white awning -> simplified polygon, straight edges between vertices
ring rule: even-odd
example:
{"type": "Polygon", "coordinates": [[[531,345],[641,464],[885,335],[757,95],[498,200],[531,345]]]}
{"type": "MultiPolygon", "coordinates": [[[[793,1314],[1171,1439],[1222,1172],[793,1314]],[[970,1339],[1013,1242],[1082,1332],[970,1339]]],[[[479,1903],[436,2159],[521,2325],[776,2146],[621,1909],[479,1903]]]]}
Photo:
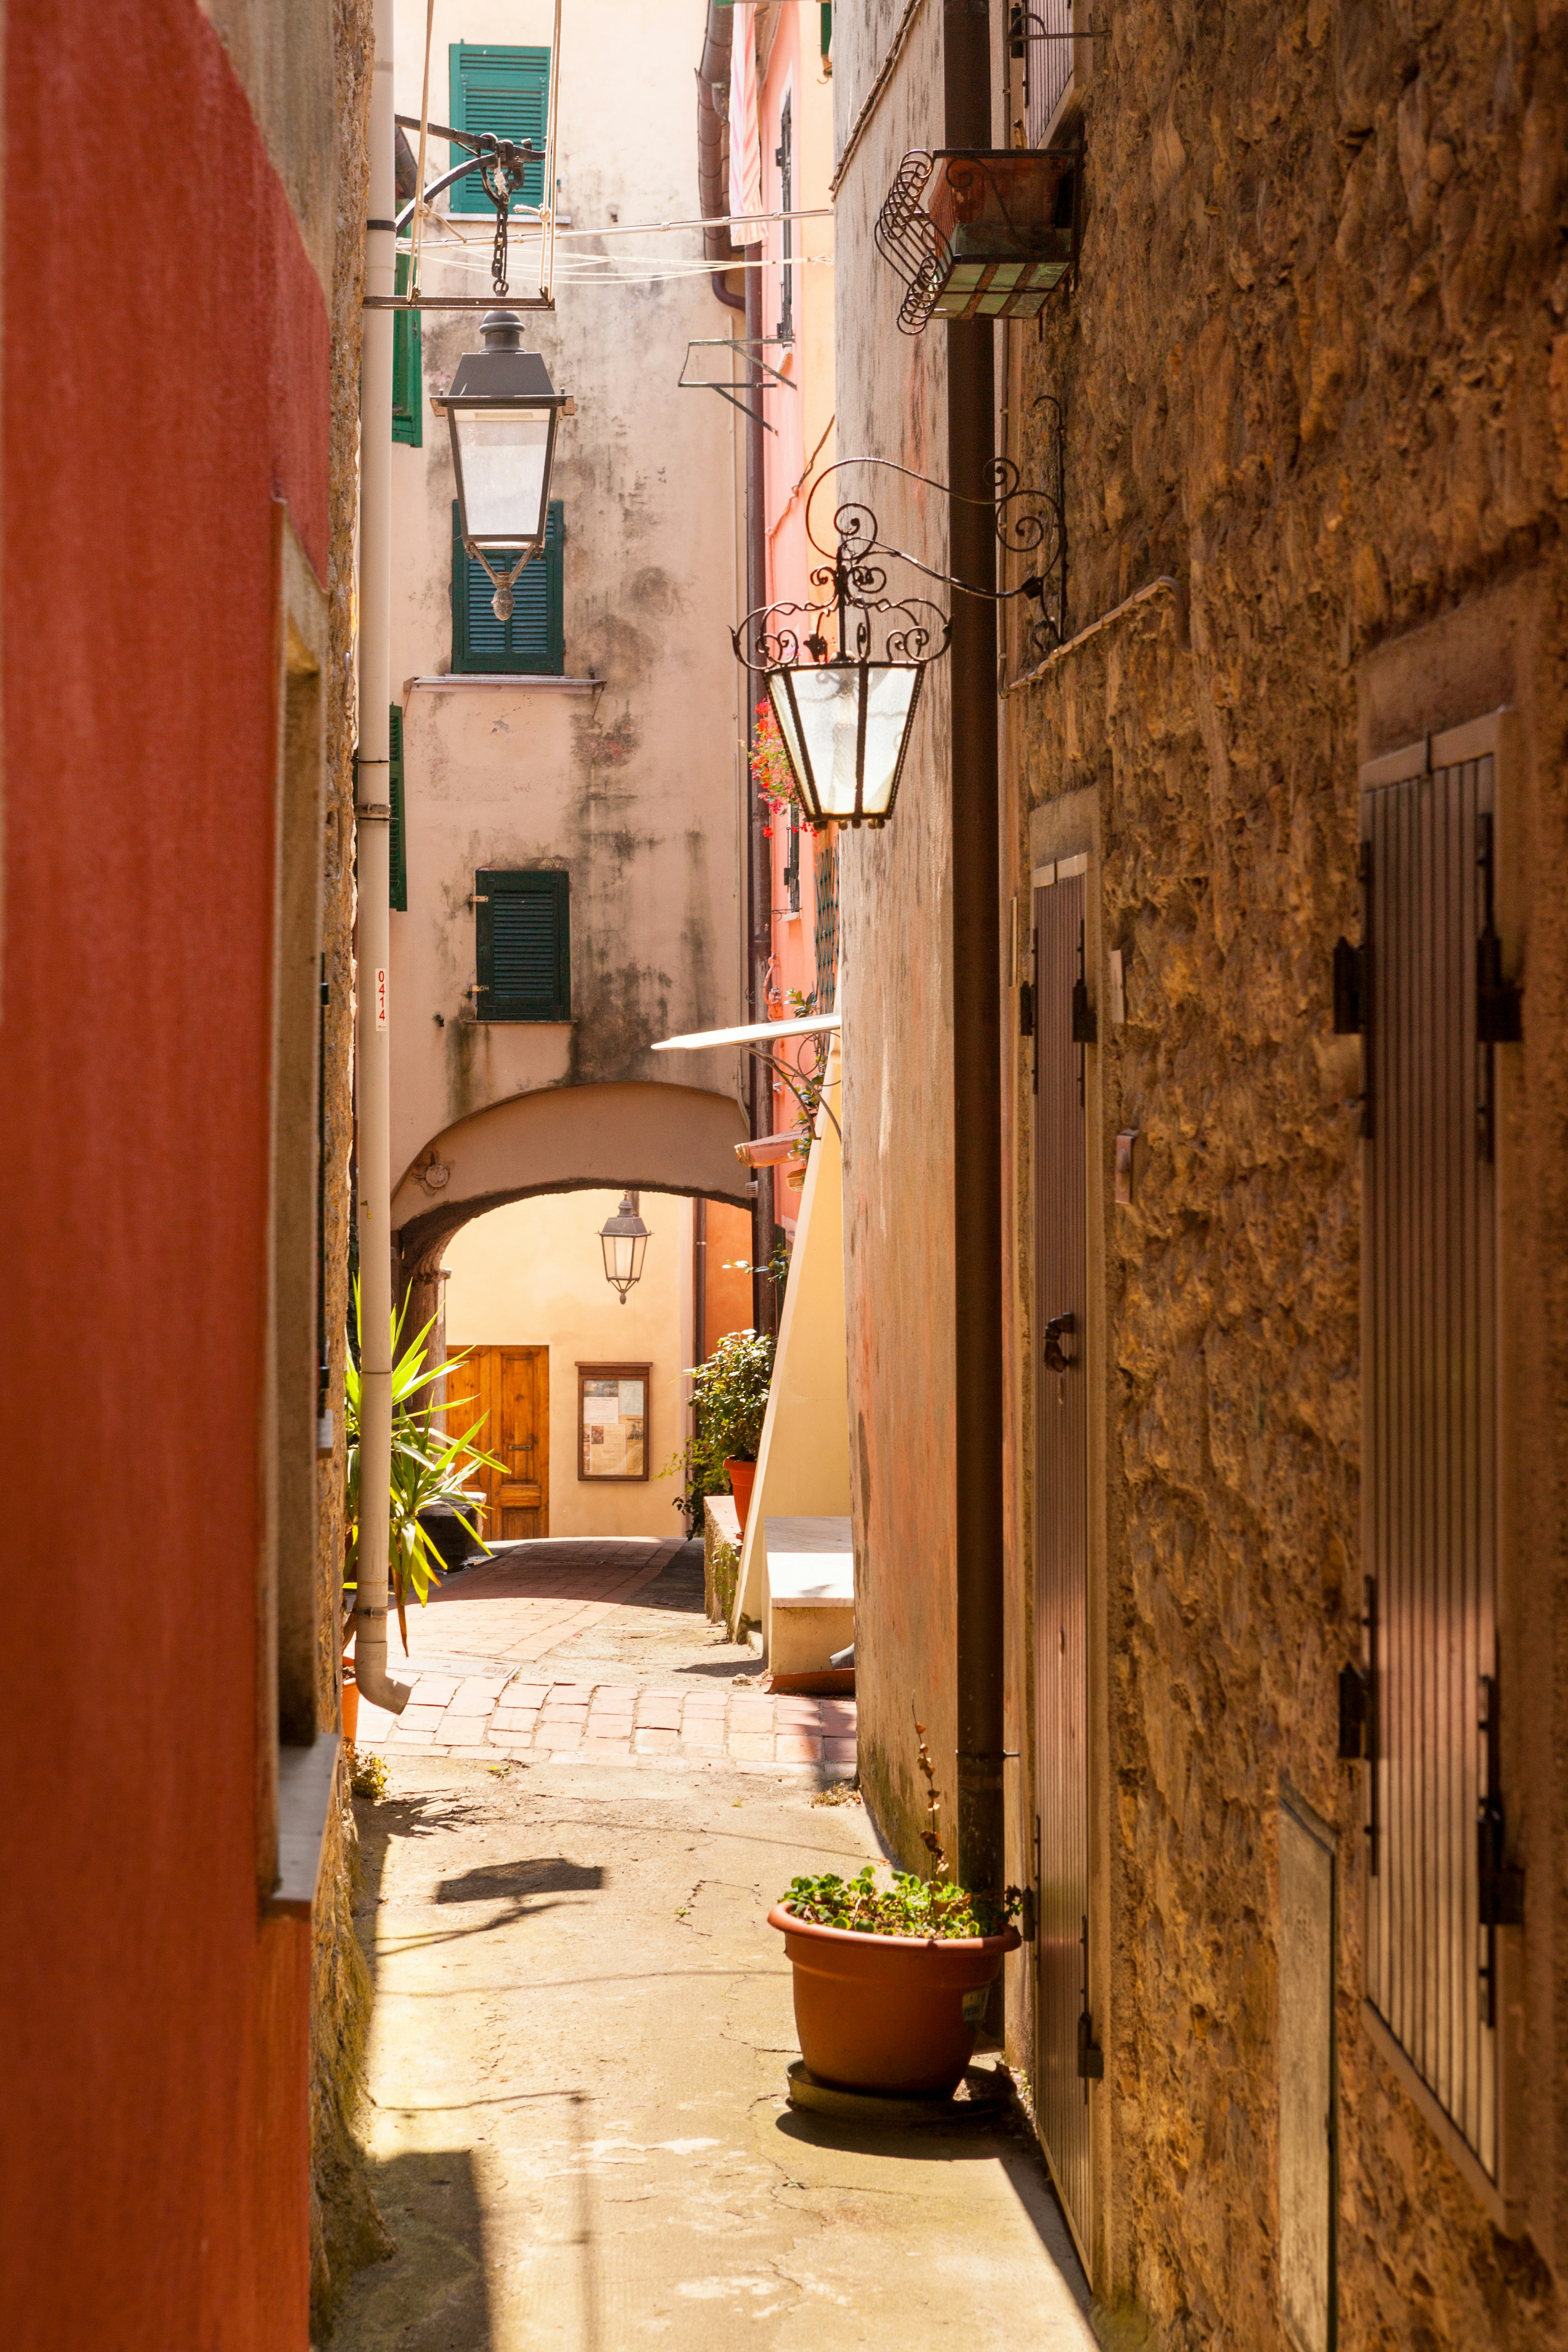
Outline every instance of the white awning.
{"type": "Polygon", "coordinates": [[[774,1023],[762,1023],[681,1035],[655,1043],[651,1050],[703,1049],[734,1044],[741,1045],[815,1033],[837,1031],[840,1028],[840,1013],[834,1012],[799,1017],[774,1023]]]}

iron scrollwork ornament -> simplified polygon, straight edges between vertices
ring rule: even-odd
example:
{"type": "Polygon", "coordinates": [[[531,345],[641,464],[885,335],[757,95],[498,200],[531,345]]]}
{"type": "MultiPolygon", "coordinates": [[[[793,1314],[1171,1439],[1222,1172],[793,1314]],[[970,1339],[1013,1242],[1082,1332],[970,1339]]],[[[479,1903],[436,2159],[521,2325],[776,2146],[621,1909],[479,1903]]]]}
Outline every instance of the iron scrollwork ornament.
{"type": "Polygon", "coordinates": [[[816,506],[829,478],[851,467],[875,465],[948,498],[944,486],[889,459],[839,459],[818,478],[806,504],[808,542],[825,560],[809,573],[816,595],[803,601],[778,598],[747,614],[731,635],[738,661],[764,682],[807,823],[882,824],[891,813],[927,667],[948,651],[951,614],[924,593],[894,594],[888,567],[896,563],[963,593],[1001,604],[1025,598],[1040,605],[1029,636],[1039,657],[1060,640],[1064,619],[1065,546],[1058,432],[1055,446],[1055,479],[1045,489],[1026,484],[1013,461],[999,457],[989,468],[989,496],[963,501],[991,509],[1004,572],[1009,556],[1032,561],[1029,574],[1013,587],[964,581],[884,541],[877,511],[858,496],[841,499],[834,509],[832,548],[818,536],[816,506]]]}

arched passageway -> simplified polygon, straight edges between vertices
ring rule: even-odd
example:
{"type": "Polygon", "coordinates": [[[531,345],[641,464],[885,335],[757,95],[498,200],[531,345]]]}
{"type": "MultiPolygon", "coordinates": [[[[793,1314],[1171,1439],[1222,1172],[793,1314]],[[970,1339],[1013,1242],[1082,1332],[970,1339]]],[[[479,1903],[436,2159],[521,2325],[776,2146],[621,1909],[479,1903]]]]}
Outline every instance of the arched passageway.
{"type": "Polygon", "coordinates": [[[482,1109],[442,1130],[421,1149],[395,1188],[392,1213],[396,1295],[407,1297],[410,1329],[440,1314],[440,1261],[447,1244],[471,1218],[535,1194],[609,1187],[703,1196],[748,1209],[749,1171],[735,1157],[734,1146],[746,1140],[746,1121],[734,1097],[665,1083],[609,1082],[536,1090],[482,1109]]]}

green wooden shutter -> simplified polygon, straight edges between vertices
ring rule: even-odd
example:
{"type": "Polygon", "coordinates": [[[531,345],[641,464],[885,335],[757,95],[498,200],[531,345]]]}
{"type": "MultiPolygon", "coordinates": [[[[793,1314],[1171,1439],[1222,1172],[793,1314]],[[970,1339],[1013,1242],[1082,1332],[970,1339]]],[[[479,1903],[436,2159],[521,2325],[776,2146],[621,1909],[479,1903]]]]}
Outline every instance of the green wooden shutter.
{"type": "MultiPolygon", "coordinates": [[[[549,48],[455,43],[449,48],[451,127],[473,133],[487,131],[515,142],[531,140],[536,147],[543,144],[547,130],[550,59],[549,48]]],[[[450,201],[454,213],[494,213],[477,172],[454,184],[450,201]]],[[[534,163],[527,168],[523,188],[512,201],[537,206],[542,199],[543,163],[534,163]]],[[[449,151],[452,166],[462,162],[467,152],[453,145],[449,151]]]]}
{"type": "Polygon", "coordinates": [[[491,1021],[565,1021],[570,1019],[569,875],[562,870],[483,870],[476,876],[476,977],[479,983],[478,1018],[491,1021]]]}
{"type": "Polygon", "coordinates": [[[389,899],[392,909],[407,911],[406,853],[403,738],[403,710],[395,704],[389,713],[390,773],[389,777],[391,817],[389,846],[389,899]]]}
{"type": "MultiPolygon", "coordinates": [[[[493,586],[483,567],[463,546],[457,504],[453,503],[452,602],[453,605],[453,670],[458,673],[562,675],[564,670],[563,620],[563,509],[560,501],[550,502],[545,547],[527,566],[513,586],[513,613],[504,625],[493,613],[493,586]]],[[[502,569],[505,554],[491,557],[498,571],[502,569]]]]}
{"type": "MultiPolygon", "coordinates": [[[[422,448],[422,414],[423,410],[421,314],[416,311],[401,311],[393,313],[393,442],[422,448]]],[[[395,287],[399,296],[407,292],[411,256],[405,254],[397,256],[395,287]]]]}

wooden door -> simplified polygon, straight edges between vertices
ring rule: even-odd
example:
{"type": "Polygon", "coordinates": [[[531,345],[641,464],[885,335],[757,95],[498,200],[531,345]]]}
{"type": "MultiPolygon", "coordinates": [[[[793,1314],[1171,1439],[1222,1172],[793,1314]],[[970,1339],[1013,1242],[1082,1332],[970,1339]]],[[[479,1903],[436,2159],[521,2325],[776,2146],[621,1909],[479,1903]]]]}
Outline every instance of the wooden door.
{"type": "Polygon", "coordinates": [[[1087,1176],[1084,1045],[1074,1034],[1088,1027],[1084,977],[1086,877],[1081,870],[1035,892],[1037,1068],[1035,1178],[1037,1262],[1036,1562],[1036,1783],[1038,1821],[1037,2116],[1051,2169],[1081,2251],[1089,2240],[1089,2084],[1103,2064],[1092,2029],[1089,1988],[1088,1588],[1087,1176]]]}
{"type": "Polygon", "coordinates": [[[549,1433],[548,1348],[543,1346],[492,1346],[473,1348],[447,1376],[447,1397],[456,1409],[447,1413],[445,1425],[456,1435],[484,1413],[477,1442],[506,1465],[503,1473],[487,1469],[476,1474],[485,1494],[483,1533],[489,1538],[501,1540],[542,1537],[548,1533],[549,1433]]]}

